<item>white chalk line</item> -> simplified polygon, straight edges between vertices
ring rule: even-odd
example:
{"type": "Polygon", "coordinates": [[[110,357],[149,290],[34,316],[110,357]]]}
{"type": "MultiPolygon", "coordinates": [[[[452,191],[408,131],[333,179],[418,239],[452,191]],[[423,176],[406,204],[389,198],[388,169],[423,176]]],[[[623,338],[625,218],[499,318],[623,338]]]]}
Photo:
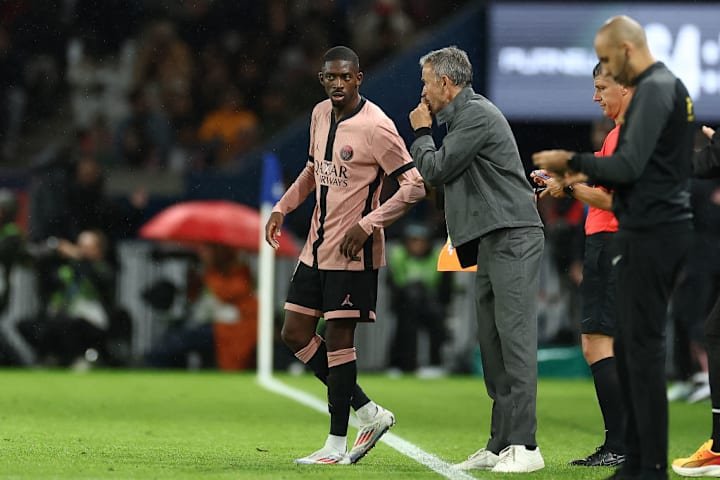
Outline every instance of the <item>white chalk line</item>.
{"type": "MultiPolygon", "coordinates": [[[[388,431],[380,440],[400,453],[423,465],[449,480],[476,480],[476,478],[462,471],[454,469],[452,465],[427,452],[410,442],[388,431]]],[[[270,391],[284,396],[321,413],[328,414],[326,403],[318,398],[303,391],[289,386],[270,376],[261,376],[257,379],[261,386],[270,391]]],[[[351,414],[350,423],[353,427],[357,428],[359,424],[355,416],[351,414]]]]}

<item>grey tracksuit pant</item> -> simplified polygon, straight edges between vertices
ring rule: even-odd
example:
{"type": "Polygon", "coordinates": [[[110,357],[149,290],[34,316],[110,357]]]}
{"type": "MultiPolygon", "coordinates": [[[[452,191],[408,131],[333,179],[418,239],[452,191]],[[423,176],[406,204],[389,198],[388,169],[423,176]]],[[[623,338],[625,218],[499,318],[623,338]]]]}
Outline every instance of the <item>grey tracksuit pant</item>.
{"type": "Polygon", "coordinates": [[[493,401],[490,437],[486,448],[496,453],[508,445],[536,445],[537,345],[537,300],[541,259],[544,247],[544,233],[540,227],[522,227],[496,230],[482,237],[478,249],[478,268],[476,276],[476,298],[478,333],[485,382],[488,394],[493,401]]]}

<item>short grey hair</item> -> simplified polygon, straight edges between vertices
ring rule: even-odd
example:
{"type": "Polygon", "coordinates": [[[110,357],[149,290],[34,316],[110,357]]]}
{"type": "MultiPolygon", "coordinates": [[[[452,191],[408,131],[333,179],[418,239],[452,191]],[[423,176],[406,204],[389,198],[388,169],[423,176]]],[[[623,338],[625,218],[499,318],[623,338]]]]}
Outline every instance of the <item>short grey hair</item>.
{"type": "Polygon", "coordinates": [[[472,66],[466,52],[455,46],[452,46],[441,49],[432,51],[421,57],[419,61],[420,66],[423,67],[427,64],[431,65],[435,73],[439,77],[445,75],[457,86],[464,87],[471,84],[473,75],[472,66]]]}

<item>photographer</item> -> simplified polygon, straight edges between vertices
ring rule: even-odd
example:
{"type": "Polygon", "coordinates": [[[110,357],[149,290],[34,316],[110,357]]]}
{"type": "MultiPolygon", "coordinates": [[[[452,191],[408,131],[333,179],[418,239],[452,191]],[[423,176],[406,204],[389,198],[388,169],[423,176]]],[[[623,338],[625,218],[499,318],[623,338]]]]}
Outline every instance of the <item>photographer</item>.
{"type": "Polygon", "coordinates": [[[48,301],[43,310],[37,317],[21,321],[18,325],[20,332],[35,349],[39,357],[45,361],[65,366],[84,363],[84,359],[93,363],[104,349],[106,337],[110,328],[114,297],[115,273],[107,259],[107,239],[100,230],[87,230],[80,233],[76,244],[51,237],[43,248],[35,246],[31,250],[37,258],[49,254],[60,256],[62,261],[50,277],[51,286],[48,301]]]}

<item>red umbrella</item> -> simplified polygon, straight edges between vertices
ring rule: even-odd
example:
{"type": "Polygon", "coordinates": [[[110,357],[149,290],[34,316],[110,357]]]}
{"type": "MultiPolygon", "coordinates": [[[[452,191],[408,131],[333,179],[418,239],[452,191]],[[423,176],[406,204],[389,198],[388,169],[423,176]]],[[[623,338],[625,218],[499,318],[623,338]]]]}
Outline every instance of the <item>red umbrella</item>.
{"type": "MultiPolygon", "coordinates": [[[[254,252],[259,252],[260,231],[264,228],[258,211],[244,205],[227,201],[189,201],[176,204],[167,208],[148,221],[140,230],[140,236],[149,239],[196,243],[216,243],[254,252]]],[[[290,257],[298,256],[299,252],[296,241],[287,231],[283,231],[277,255],[290,257]]]]}

